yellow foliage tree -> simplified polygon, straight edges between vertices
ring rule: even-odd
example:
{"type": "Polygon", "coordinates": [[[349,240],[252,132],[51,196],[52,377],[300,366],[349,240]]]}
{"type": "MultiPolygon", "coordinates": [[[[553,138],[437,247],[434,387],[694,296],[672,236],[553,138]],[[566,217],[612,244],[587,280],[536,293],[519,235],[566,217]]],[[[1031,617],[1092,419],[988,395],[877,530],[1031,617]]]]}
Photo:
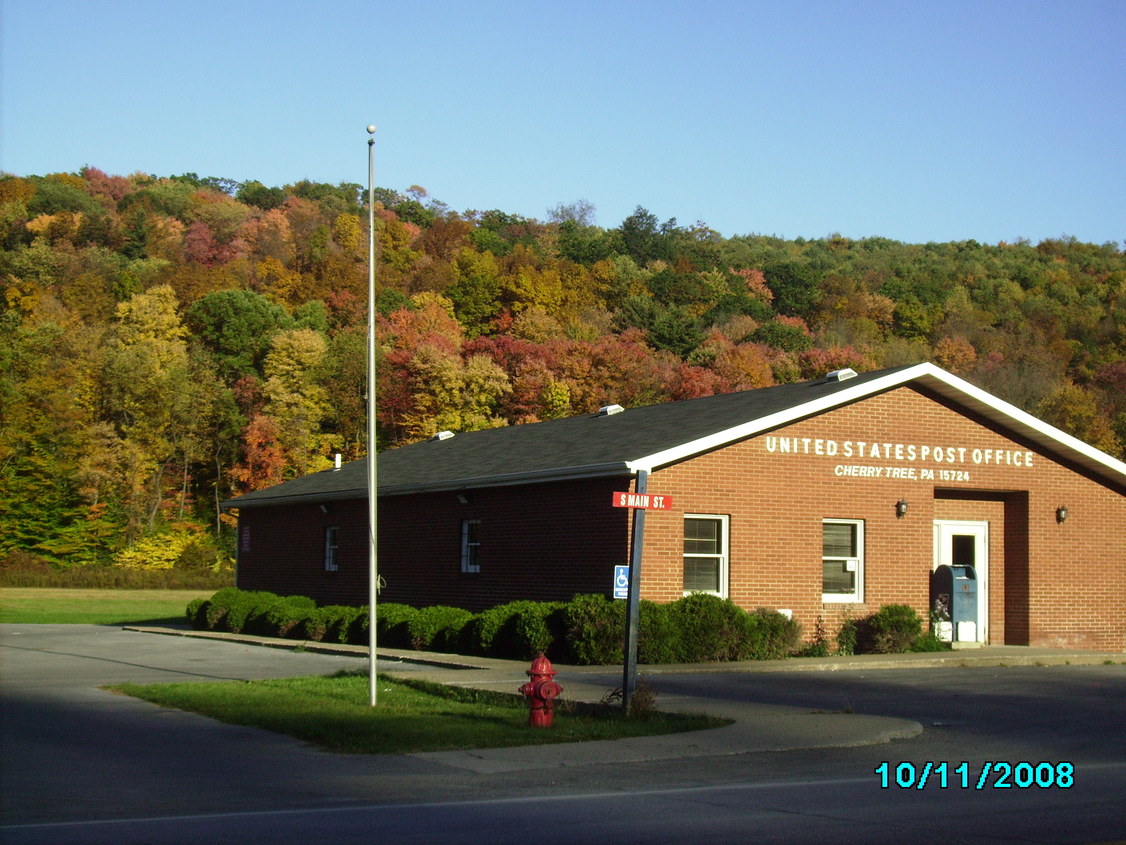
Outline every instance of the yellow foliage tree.
{"type": "Polygon", "coordinates": [[[332,227],[332,239],[348,255],[357,260],[362,260],[366,259],[367,240],[359,219],[355,214],[345,213],[337,216],[332,227]]]}
{"type": "Polygon", "coordinates": [[[258,290],[268,299],[288,309],[292,309],[306,300],[307,287],[306,280],[300,273],[287,269],[283,263],[275,257],[269,256],[255,264],[255,277],[258,290]]]}
{"type": "Polygon", "coordinates": [[[401,426],[406,443],[427,438],[442,430],[467,431],[503,426],[506,422],[495,413],[499,402],[509,389],[509,378],[502,369],[485,356],[472,356],[465,362],[456,354],[426,343],[418,348],[406,365],[413,385],[413,408],[404,415],[401,426]]]}
{"type": "Polygon", "coordinates": [[[1101,412],[1093,395],[1078,385],[1068,383],[1059,388],[1043,400],[1038,409],[1038,415],[1046,421],[1099,449],[1113,455],[1121,454],[1122,446],[1107,415],[1101,412]]]}
{"type": "Polygon", "coordinates": [[[291,329],[278,332],[264,363],[266,404],[265,411],[278,425],[278,440],[285,453],[288,476],[294,477],[324,468],[328,458],[321,452],[320,426],[329,409],[327,393],[315,378],[327,352],[326,340],[312,329],[291,329]]]}
{"type": "Polygon", "coordinates": [[[116,565],[129,569],[148,570],[163,570],[203,564],[215,570],[224,563],[217,559],[213,548],[198,529],[176,529],[145,537],[117,554],[114,561],[116,565]]]}

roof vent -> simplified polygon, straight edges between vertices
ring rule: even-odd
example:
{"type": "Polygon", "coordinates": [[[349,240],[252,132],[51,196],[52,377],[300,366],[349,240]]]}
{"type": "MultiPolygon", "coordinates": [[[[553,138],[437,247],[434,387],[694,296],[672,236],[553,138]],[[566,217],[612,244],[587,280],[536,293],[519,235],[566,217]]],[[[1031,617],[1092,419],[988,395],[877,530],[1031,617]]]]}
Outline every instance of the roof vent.
{"type": "Polygon", "coordinates": [[[429,438],[430,441],[441,441],[451,439],[456,435],[452,432],[447,430],[443,430],[438,432],[429,438]]]}
{"type": "Polygon", "coordinates": [[[623,412],[624,408],[618,404],[610,404],[599,408],[598,416],[608,416],[617,414],[623,412]]]}
{"type": "Polygon", "coordinates": [[[856,371],[850,368],[838,369],[827,374],[826,380],[830,382],[841,382],[856,377],[857,375],[856,371]]]}

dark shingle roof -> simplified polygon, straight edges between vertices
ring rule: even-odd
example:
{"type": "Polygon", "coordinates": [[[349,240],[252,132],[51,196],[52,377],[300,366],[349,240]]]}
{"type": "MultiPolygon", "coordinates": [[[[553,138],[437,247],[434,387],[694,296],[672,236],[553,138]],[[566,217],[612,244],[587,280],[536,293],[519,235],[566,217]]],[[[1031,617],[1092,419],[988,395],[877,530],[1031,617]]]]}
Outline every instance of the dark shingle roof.
{"type": "MultiPolygon", "coordinates": [[[[452,490],[587,477],[629,475],[639,468],[650,470],[802,418],[916,381],[1039,442],[1080,452],[1077,460],[1105,476],[1107,468],[1118,486],[1126,479],[1126,466],[928,363],[859,374],[841,381],[824,379],[629,409],[612,415],[586,415],[545,422],[462,433],[448,439],[423,441],[378,454],[377,485],[382,496],[430,490],[452,490]]],[[[241,496],[223,503],[224,507],[249,507],[299,501],[322,501],[366,497],[367,473],[366,459],[241,496]]]]}
{"type": "MultiPolygon", "coordinates": [[[[748,422],[860,384],[890,372],[881,371],[838,382],[826,379],[629,409],[616,414],[580,416],[531,424],[461,433],[449,439],[424,441],[379,453],[377,467],[378,487],[382,495],[427,489],[457,489],[573,477],[630,474],[630,463],[748,422]]],[[[242,507],[286,501],[336,499],[366,496],[367,473],[366,459],[345,464],[340,470],[326,470],[230,500],[224,506],[242,507]]]]}

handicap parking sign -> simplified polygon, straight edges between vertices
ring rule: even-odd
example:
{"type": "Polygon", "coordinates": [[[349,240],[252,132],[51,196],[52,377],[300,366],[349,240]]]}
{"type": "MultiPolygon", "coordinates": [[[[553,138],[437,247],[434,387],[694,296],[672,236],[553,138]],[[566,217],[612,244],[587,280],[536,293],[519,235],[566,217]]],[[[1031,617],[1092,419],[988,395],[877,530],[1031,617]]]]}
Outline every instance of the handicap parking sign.
{"type": "Polygon", "coordinates": [[[629,565],[615,565],[614,571],[613,597],[616,599],[628,599],[629,575],[629,565]]]}

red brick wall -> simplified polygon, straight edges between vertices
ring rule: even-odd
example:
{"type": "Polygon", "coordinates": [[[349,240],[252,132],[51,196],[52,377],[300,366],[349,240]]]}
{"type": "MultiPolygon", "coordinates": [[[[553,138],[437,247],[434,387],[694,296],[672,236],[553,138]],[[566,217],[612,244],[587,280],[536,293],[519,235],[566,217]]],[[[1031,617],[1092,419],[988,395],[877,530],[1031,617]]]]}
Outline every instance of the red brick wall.
{"type": "Polygon", "coordinates": [[[453,492],[381,499],[381,535],[386,537],[380,565],[388,583],[383,598],[419,606],[444,603],[478,611],[516,598],[546,601],[567,601],[578,593],[607,593],[611,588],[614,565],[628,563],[627,512],[609,506],[614,489],[628,489],[628,480],[623,477],[467,491],[468,504],[461,504],[453,492]],[[461,523],[463,519],[480,519],[480,573],[460,573],[461,523]]]}
{"type": "Polygon", "coordinates": [[[642,597],[665,602],[680,597],[683,513],[712,513],[730,515],[730,598],[745,608],[791,609],[810,637],[820,615],[833,633],[844,611],[860,616],[889,603],[910,603],[926,620],[929,609],[929,577],[934,561],[934,519],[970,519],[990,522],[990,641],[1126,651],[1126,498],[911,388],[901,388],[772,432],[771,437],[809,438],[797,454],[768,453],[765,434],[652,474],[648,491],[672,496],[677,510],[650,514],[647,520],[642,597]],[[865,519],[865,602],[860,606],[821,603],[821,519],[835,517],[865,519]],[[870,478],[837,476],[838,465],[916,469],[915,478],[870,478]],[[974,450],[1007,450],[1008,457],[1033,451],[1031,467],[973,460],[974,450]],[[921,461],[922,446],[962,449],[953,462],[921,461]],[[880,457],[844,456],[844,443],[879,443],[880,457]],[[894,444],[915,445],[915,460],[895,459],[894,444]],[[1056,524],[1055,508],[1067,503],[1070,517],[1064,525],[1056,524]],[[894,505],[901,497],[910,503],[907,516],[897,519],[894,505]],[[838,454],[815,454],[820,439],[823,453],[834,440],[838,454]],[[893,444],[891,459],[884,457],[884,443],[893,444]],[[923,469],[934,471],[934,479],[920,477],[923,469]],[[965,475],[941,476],[941,470],[965,475]]]}
{"type": "Polygon", "coordinates": [[[270,591],[283,595],[306,595],[323,604],[366,605],[368,585],[367,500],[326,503],[327,514],[317,505],[295,505],[243,509],[239,515],[240,548],[238,553],[237,584],[241,589],[270,591]],[[327,526],[338,526],[338,567],[337,572],[326,572],[324,568],[324,531],[327,526]],[[248,544],[244,536],[249,531],[248,544]]]}
{"type": "MultiPolygon", "coordinates": [[[[463,505],[454,492],[385,497],[380,500],[379,575],[387,582],[379,600],[421,606],[445,604],[476,611],[517,598],[547,601],[568,600],[578,593],[609,593],[615,564],[628,563],[628,511],[610,507],[612,491],[628,489],[628,478],[468,490],[463,505]],[[464,519],[480,519],[480,573],[461,573],[461,524],[464,519]]],[[[240,516],[240,527],[251,531],[250,551],[239,553],[239,587],[310,596],[320,603],[367,604],[368,591],[367,503],[358,500],[332,504],[327,515],[316,505],[245,509],[240,516]],[[340,525],[339,572],[325,573],[323,566],[323,533],[325,525],[340,525]]]]}

